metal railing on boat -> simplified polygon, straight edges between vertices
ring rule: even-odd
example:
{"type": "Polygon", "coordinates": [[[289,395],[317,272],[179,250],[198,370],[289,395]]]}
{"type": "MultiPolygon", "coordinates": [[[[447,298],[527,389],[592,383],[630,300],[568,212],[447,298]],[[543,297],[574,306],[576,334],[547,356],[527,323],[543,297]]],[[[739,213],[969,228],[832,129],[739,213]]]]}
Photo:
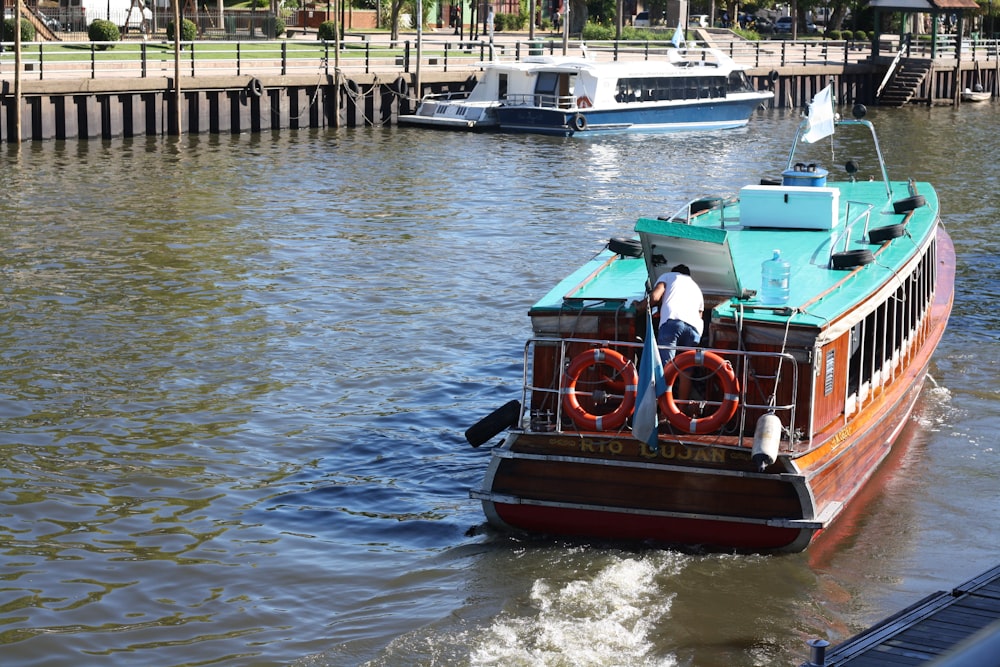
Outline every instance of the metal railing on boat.
{"type": "MultiPolygon", "coordinates": [[[[738,405],[736,415],[729,423],[736,426],[723,425],[717,434],[735,437],[735,447],[749,447],[753,441],[756,417],[771,412],[779,416],[784,427],[779,451],[790,452],[797,443],[801,435],[796,427],[797,395],[799,384],[799,368],[794,356],[786,352],[760,352],[712,348],[697,348],[660,346],[661,350],[673,349],[678,355],[689,350],[699,350],[716,354],[732,366],[738,381],[738,405]],[[786,382],[788,402],[777,404],[775,398],[786,382]],[[764,374],[760,369],[772,365],[775,369],[772,374],[764,374]]],[[[521,425],[526,432],[575,432],[579,430],[564,409],[562,397],[566,392],[566,369],[576,357],[602,348],[617,351],[630,363],[637,375],[638,358],[643,348],[643,343],[580,338],[559,338],[537,337],[528,340],[525,346],[521,404],[522,408],[521,425]],[[555,385],[543,386],[532,383],[537,371],[539,376],[551,378],[555,385]],[[539,346],[554,348],[540,354],[539,346]],[[552,363],[551,368],[542,368],[547,363],[552,363]]],[[[600,400],[622,401],[624,388],[616,394],[616,378],[608,377],[600,383],[604,388],[594,387],[590,393],[600,400]]],[[[678,398],[674,401],[681,409],[694,407],[710,411],[719,407],[722,401],[701,399],[678,398]]],[[[628,432],[628,425],[623,425],[618,431],[628,432]]],[[[676,433],[679,438],[688,434],[676,433]]],[[[589,392],[576,390],[584,395],[589,392]]]]}

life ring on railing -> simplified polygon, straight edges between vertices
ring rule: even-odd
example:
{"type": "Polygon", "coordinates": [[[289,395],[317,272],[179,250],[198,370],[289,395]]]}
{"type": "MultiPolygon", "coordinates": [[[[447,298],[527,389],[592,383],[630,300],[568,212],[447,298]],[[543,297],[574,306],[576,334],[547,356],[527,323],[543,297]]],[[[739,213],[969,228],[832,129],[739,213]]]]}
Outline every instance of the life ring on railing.
{"type": "Polygon", "coordinates": [[[587,128],[587,122],[586,118],[583,114],[577,113],[573,115],[572,122],[573,128],[577,131],[585,131],[587,128]]]}
{"type": "Polygon", "coordinates": [[[739,384],[731,364],[716,353],[703,350],[689,350],[679,354],[671,361],[664,364],[664,378],[666,385],[666,392],[658,398],[658,404],[672,425],[683,432],[697,434],[706,434],[717,430],[727,423],[736,413],[739,403],[739,384]],[[673,387],[681,372],[693,367],[704,367],[720,381],[723,392],[723,400],[715,412],[705,417],[694,419],[683,413],[676,405],[673,394],[673,387]]]}
{"type": "Polygon", "coordinates": [[[584,95],[577,98],[576,103],[577,108],[585,109],[593,106],[592,102],[588,96],[584,95]]]}
{"type": "Polygon", "coordinates": [[[633,410],[637,391],[637,377],[634,364],[624,358],[619,352],[606,348],[597,348],[580,353],[571,362],[565,373],[562,400],[563,407],[578,428],[599,431],[615,430],[623,426],[633,410]],[[602,415],[595,415],[588,412],[582,407],[577,396],[576,386],[584,371],[598,365],[605,365],[610,367],[625,380],[621,403],[612,412],[602,415]]]}
{"type": "Polygon", "coordinates": [[[249,95],[256,98],[260,98],[263,94],[264,90],[262,83],[259,79],[255,78],[251,78],[247,85],[247,91],[249,95]]]}

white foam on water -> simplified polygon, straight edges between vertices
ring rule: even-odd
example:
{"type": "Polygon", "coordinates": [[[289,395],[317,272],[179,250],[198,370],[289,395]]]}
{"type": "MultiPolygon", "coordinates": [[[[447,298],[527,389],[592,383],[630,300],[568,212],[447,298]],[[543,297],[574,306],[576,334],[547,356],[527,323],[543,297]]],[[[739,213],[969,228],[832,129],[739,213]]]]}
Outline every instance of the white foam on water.
{"type": "Polygon", "coordinates": [[[538,579],[533,583],[526,606],[515,612],[503,612],[480,636],[476,645],[471,647],[470,664],[480,666],[531,666],[572,667],[621,665],[672,666],[677,664],[673,656],[655,656],[651,632],[668,616],[673,595],[660,596],[656,580],[666,566],[676,567],[668,553],[639,556],[615,556],[593,573],[564,581],[538,579]]]}

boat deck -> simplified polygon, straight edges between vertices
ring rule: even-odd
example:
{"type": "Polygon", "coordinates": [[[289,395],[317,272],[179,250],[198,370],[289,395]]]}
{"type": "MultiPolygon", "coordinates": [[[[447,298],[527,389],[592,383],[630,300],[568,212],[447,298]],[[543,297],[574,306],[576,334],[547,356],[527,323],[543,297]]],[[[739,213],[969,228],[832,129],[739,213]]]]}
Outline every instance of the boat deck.
{"type": "Polygon", "coordinates": [[[901,667],[923,665],[947,656],[944,660],[954,658],[955,662],[934,662],[934,664],[976,665],[997,664],[998,657],[995,649],[1000,637],[1000,565],[951,590],[934,593],[829,651],[826,656],[825,667],[882,667],[889,665],[901,667]],[[990,626],[988,642],[994,649],[991,654],[994,662],[980,662],[968,655],[960,659],[952,651],[965,640],[990,626]]]}

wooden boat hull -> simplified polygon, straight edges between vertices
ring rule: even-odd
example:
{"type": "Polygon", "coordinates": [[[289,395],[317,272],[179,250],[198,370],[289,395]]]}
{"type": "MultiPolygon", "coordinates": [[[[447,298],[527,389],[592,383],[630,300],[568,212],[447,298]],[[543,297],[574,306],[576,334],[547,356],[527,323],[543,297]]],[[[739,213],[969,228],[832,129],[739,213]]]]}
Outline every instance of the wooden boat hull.
{"type": "Polygon", "coordinates": [[[845,424],[818,435],[816,445],[800,454],[784,454],[763,472],[757,472],[748,449],[725,437],[692,435],[663,442],[655,453],[626,429],[619,433],[537,433],[515,430],[493,451],[483,487],[470,495],[481,500],[489,523],[502,530],[542,535],[700,547],[711,550],[798,552],[806,548],[844,509],[887,456],[909,418],[924,382],[933,352],[944,332],[953,301],[954,249],[944,228],[937,228],[938,289],[928,313],[927,335],[896,379],[845,424]]]}

